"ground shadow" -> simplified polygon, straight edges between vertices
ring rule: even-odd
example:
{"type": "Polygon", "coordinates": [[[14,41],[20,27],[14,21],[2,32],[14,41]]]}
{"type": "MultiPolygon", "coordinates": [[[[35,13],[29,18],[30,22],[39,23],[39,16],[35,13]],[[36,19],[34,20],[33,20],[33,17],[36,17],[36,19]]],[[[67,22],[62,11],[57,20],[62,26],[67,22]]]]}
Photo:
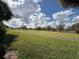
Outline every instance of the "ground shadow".
{"type": "Polygon", "coordinates": [[[4,56],[6,52],[5,52],[8,47],[10,47],[12,42],[16,41],[15,38],[19,36],[12,34],[7,34],[3,42],[3,43],[0,44],[0,59],[4,59],[4,57],[2,56],[4,56]]]}
{"type": "Polygon", "coordinates": [[[11,43],[18,40],[14,39],[19,36],[12,34],[7,34],[4,40],[3,44],[7,46],[8,47],[10,47],[11,43]]]}

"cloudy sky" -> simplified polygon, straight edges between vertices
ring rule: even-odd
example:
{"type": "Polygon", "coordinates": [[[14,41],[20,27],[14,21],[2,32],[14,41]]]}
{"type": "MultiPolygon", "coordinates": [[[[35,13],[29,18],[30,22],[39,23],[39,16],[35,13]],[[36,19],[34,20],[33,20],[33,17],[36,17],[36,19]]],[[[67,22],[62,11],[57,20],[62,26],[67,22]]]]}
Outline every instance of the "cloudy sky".
{"type": "Polygon", "coordinates": [[[72,9],[66,9],[61,6],[59,2],[59,0],[2,0],[8,4],[11,10],[15,17],[11,17],[13,18],[9,21],[8,22],[4,21],[5,24],[11,27],[17,28],[15,27],[25,26],[29,28],[34,28],[40,26],[40,27],[44,27],[49,26],[56,27],[56,25],[62,24],[66,24],[66,28],[68,26],[70,26],[75,23],[79,22],[79,13],[78,9],[70,8],[72,9]]]}

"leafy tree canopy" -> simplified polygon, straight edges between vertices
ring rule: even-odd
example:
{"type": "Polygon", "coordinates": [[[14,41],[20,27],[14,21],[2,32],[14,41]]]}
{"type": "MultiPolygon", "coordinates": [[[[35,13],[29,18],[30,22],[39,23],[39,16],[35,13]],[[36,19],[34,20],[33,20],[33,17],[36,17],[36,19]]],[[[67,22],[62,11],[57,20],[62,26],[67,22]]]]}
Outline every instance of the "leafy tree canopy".
{"type": "Polygon", "coordinates": [[[73,7],[79,7],[79,0],[60,0],[62,5],[66,8],[73,7]]]}
{"type": "Polygon", "coordinates": [[[7,20],[11,18],[12,14],[10,10],[8,5],[0,0],[0,22],[4,20],[7,20]]]}

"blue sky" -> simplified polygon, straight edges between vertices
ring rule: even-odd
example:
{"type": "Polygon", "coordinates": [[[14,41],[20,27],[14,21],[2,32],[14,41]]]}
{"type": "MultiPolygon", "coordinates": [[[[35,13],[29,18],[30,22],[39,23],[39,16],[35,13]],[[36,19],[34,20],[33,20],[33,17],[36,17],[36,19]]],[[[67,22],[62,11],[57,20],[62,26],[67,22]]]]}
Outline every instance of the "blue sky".
{"type": "MultiPolygon", "coordinates": [[[[43,0],[43,1],[39,3],[41,7],[42,11],[42,12],[46,14],[46,16],[51,17],[53,13],[59,12],[63,10],[65,10],[65,8],[64,8],[60,5],[59,0],[43,0]]],[[[74,12],[76,12],[75,15],[79,15],[79,9],[73,9],[74,12]]]]}
{"type": "Polygon", "coordinates": [[[59,0],[43,0],[43,1],[39,3],[41,7],[43,13],[44,13],[48,16],[50,17],[52,14],[57,12],[63,10],[63,8],[64,7],[60,6],[59,0]]]}

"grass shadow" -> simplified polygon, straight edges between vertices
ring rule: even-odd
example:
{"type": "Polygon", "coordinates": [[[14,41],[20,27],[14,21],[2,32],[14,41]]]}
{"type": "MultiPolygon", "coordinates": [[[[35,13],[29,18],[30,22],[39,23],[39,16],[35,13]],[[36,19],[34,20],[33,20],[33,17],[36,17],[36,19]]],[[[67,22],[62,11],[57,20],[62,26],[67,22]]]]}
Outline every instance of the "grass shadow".
{"type": "Polygon", "coordinates": [[[6,48],[7,50],[10,46],[12,42],[17,41],[14,39],[18,36],[17,35],[11,34],[6,34],[6,36],[3,42],[2,43],[1,45],[0,43],[0,59],[5,59],[4,56],[6,54],[5,50],[6,52],[6,48]]]}
{"type": "Polygon", "coordinates": [[[15,41],[18,41],[14,39],[19,36],[12,34],[7,34],[4,40],[3,44],[7,46],[8,47],[10,47],[11,43],[15,41]]]}

